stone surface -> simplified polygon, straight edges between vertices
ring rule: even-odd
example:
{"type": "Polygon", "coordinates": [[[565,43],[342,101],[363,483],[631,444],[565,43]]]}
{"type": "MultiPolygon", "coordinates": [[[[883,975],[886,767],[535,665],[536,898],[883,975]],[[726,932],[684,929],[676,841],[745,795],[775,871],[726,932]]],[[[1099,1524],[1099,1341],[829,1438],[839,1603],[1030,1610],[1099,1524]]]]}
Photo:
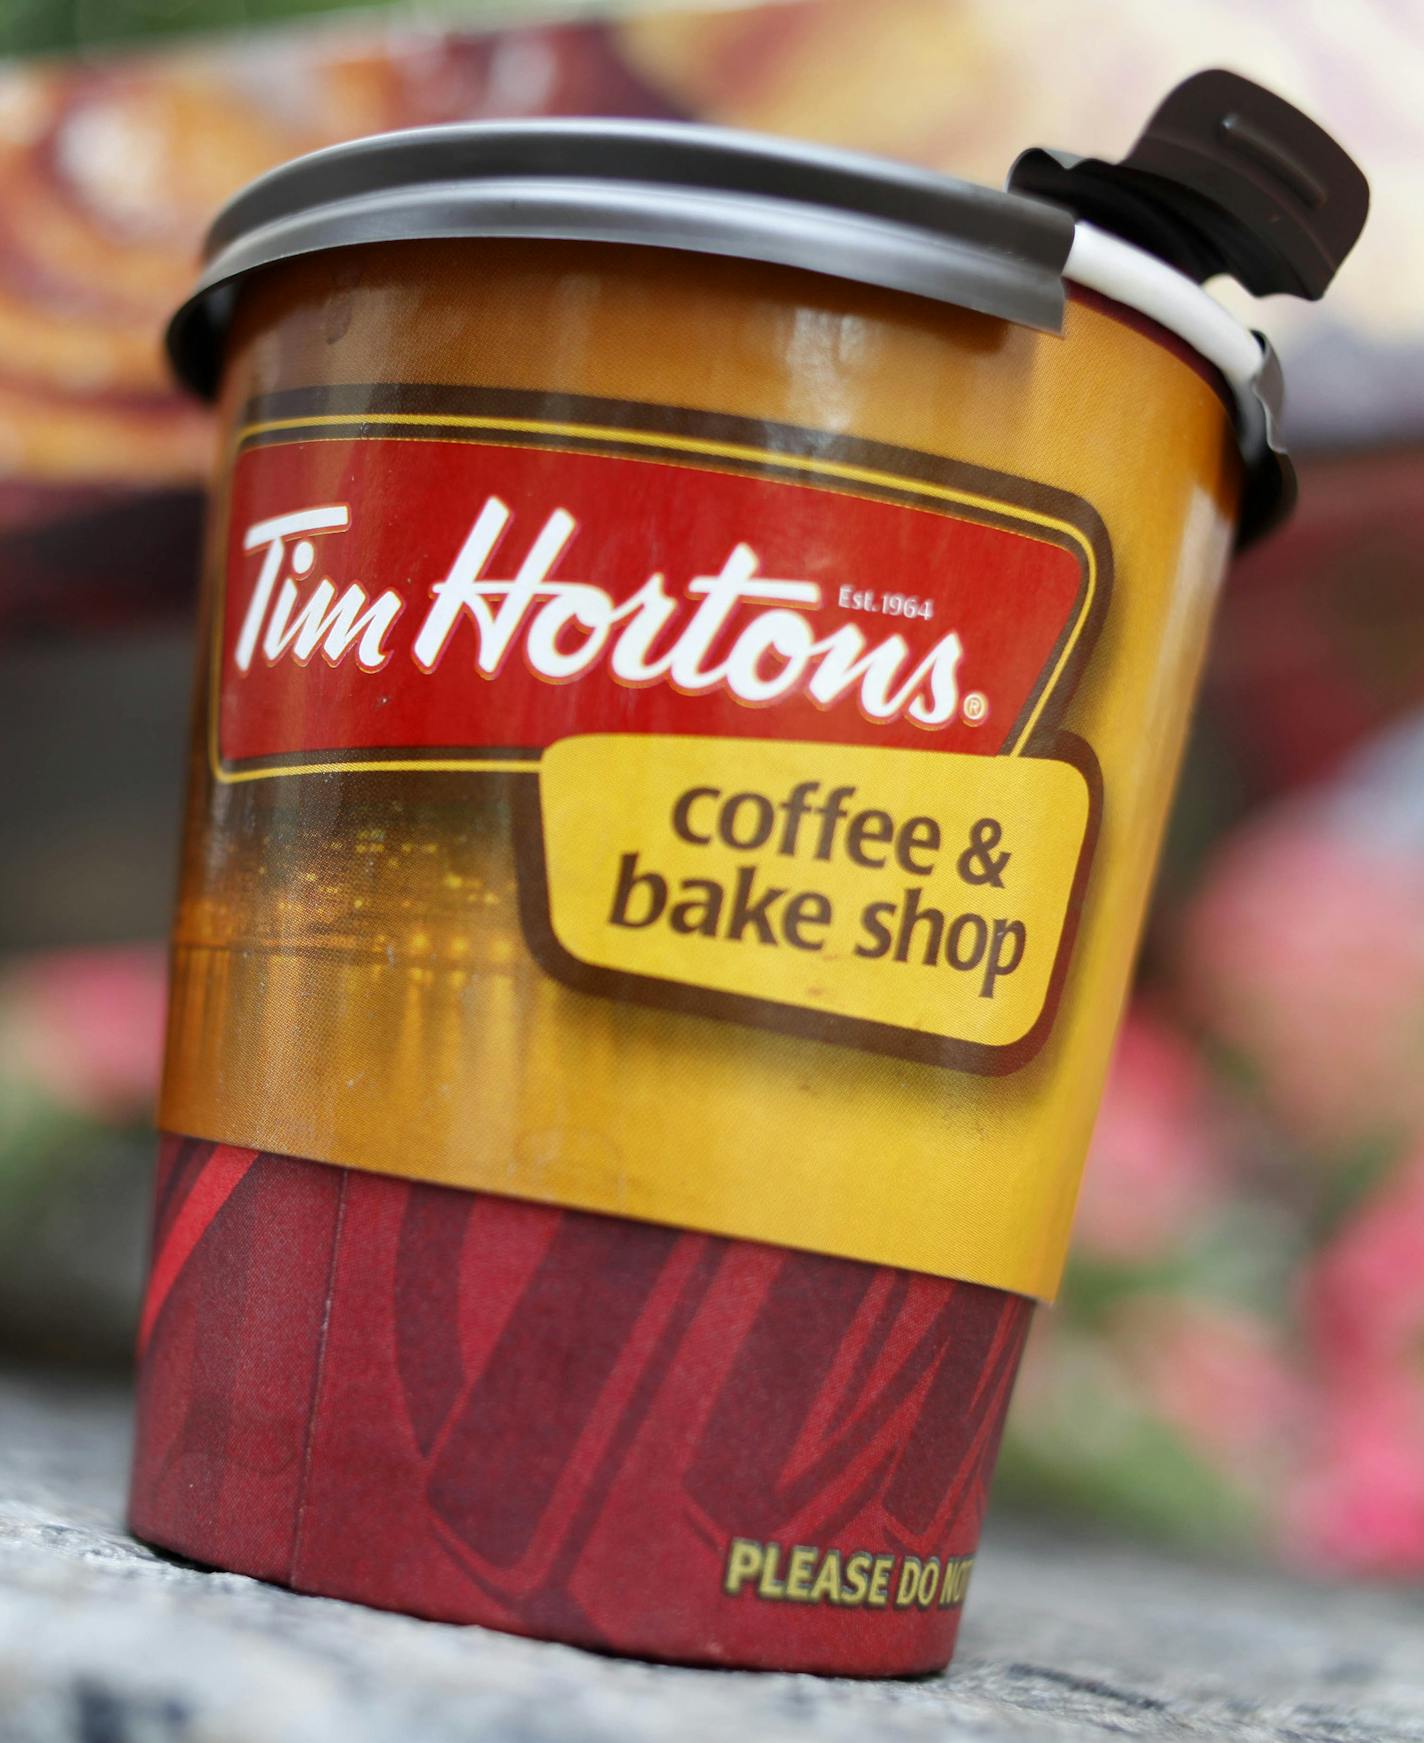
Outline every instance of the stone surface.
{"type": "Polygon", "coordinates": [[[0,1743],[504,1743],[698,1743],[727,1737],[762,1743],[865,1743],[865,1739],[1008,1743],[1097,1738],[1240,1739],[1244,1743],[1424,1743],[1424,1594],[1303,1586],[1273,1577],[1169,1561],[1125,1549],[998,1528],[981,1556],[956,1668],[946,1677],[907,1683],[864,1683],[667,1669],[369,1611],[166,1562],[135,1543],[120,1525],[129,1415],[125,1395],[34,1376],[0,1376],[0,1743]]]}

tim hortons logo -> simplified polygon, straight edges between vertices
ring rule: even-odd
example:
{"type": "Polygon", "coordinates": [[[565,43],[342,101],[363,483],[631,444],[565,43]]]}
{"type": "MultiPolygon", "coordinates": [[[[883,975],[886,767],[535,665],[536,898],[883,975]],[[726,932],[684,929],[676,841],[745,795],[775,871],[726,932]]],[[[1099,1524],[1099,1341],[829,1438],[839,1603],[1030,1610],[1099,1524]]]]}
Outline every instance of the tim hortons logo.
{"type": "MultiPolygon", "coordinates": [[[[764,575],[753,543],[735,539],[717,572],[671,577],[652,552],[646,577],[633,575],[622,598],[601,586],[555,573],[579,560],[579,521],[563,506],[547,514],[518,559],[514,510],[493,493],[484,501],[444,576],[433,584],[407,654],[426,675],[473,640],[473,666],[482,678],[496,679],[516,650],[539,680],[562,685],[601,670],[630,689],[663,684],[689,697],[722,692],[754,708],[801,695],[825,710],[850,701],[872,722],[909,721],[925,730],[945,727],[960,715],[961,636],[952,629],[921,654],[897,631],[874,641],[850,620],[822,634],[810,616],[828,603],[818,581],[764,575]]],[[[257,569],[231,655],[238,670],[321,659],[333,668],[352,663],[363,672],[378,673],[394,658],[392,631],[412,601],[396,588],[318,571],[340,569],[341,535],[352,530],[351,509],[343,503],[328,503],[251,522],[240,544],[257,569]]],[[[896,616],[929,618],[931,603],[897,595],[896,616]]],[[[832,604],[849,605],[844,587],[832,604]]]]}

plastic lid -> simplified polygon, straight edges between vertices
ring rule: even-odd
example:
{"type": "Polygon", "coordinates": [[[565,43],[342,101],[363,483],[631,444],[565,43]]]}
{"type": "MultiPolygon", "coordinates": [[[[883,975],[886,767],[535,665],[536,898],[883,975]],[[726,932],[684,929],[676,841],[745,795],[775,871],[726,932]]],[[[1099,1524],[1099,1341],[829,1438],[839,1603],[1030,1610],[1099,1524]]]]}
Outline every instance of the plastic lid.
{"type": "Polygon", "coordinates": [[[1060,330],[1064,304],[1062,272],[1073,238],[1073,219],[1061,207],[871,157],[719,129],[673,123],[582,120],[451,125],[373,136],[302,157],[256,180],[221,211],[207,238],[203,276],[168,328],[169,353],[180,378],[201,395],[214,392],[237,281],[256,268],[316,251],[362,243],[449,237],[557,238],[658,246],[787,265],[927,297],[1049,331],[1060,330]]]}
{"type": "Polygon", "coordinates": [[[252,183],[222,210],[207,237],[204,272],[168,329],[168,349],[178,376],[199,394],[212,395],[241,280],[255,269],[314,252],[360,244],[436,238],[541,238],[646,245],[775,263],[929,298],[1050,332],[1062,330],[1068,276],[1132,300],[1131,285],[1149,284],[1154,319],[1171,306],[1186,311],[1177,329],[1222,369],[1232,390],[1248,480],[1239,532],[1248,540],[1281,520],[1294,501],[1294,475],[1279,439],[1280,374],[1266,342],[1203,343],[1231,319],[1196,288],[1204,278],[1228,272],[1255,294],[1321,295],[1364,224],[1369,190],[1357,166],[1316,124],[1270,92],[1226,71],[1206,71],[1187,80],[1165,98],[1127,158],[1116,164],[1036,149],[1018,159],[1002,192],[876,158],[725,130],[674,123],[574,120],[442,126],[365,138],[299,158],[252,183]],[[1093,243],[1103,234],[1170,267],[1175,290],[1093,243]]]}

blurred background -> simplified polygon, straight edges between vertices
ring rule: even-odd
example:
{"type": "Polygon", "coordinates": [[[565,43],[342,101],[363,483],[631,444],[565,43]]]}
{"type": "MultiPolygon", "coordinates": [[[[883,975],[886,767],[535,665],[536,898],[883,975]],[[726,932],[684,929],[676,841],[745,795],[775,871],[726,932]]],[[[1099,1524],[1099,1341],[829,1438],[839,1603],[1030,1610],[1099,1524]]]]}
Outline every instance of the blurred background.
{"type": "Polygon", "coordinates": [[[698,118],[869,148],[995,184],[1031,142],[1117,157],[1176,78],[1221,63],[1275,86],[1334,131],[1372,179],[1372,223],[1325,306],[1254,309],[1285,357],[1303,506],[1288,531],[1239,563],[1229,585],[1136,989],[1090,1164],[1070,1277],[1060,1307],[1039,1317],[1002,1464],[997,1502],[1339,1573],[1424,1577],[1424,274],[1424,0],[1176,0],[783,0],[776,5],[450,4],[417,9],[320,0],[0,0],[0,1335],[0,1358],[120,1367],[129,1360],[143,1252],[194,580],[209,422],[167,385],[157,334],[189,282],[204,221],[239,184],[290,155],[365,132],[460,118],[591,113],[698,118]]]}

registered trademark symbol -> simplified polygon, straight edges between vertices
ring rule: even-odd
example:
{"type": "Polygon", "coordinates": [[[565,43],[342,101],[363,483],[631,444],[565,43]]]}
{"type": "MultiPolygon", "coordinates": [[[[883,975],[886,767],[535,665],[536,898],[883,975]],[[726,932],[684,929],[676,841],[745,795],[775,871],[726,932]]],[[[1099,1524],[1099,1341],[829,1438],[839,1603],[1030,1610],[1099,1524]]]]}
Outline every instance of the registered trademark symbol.
{"type": "Polygon", "coordinates": [[[982,723],[988,714],[988,704],[984,694],[977,692],[971,692],[962,699],[962,715],[967,724],[976,725],[982,723]]]}

